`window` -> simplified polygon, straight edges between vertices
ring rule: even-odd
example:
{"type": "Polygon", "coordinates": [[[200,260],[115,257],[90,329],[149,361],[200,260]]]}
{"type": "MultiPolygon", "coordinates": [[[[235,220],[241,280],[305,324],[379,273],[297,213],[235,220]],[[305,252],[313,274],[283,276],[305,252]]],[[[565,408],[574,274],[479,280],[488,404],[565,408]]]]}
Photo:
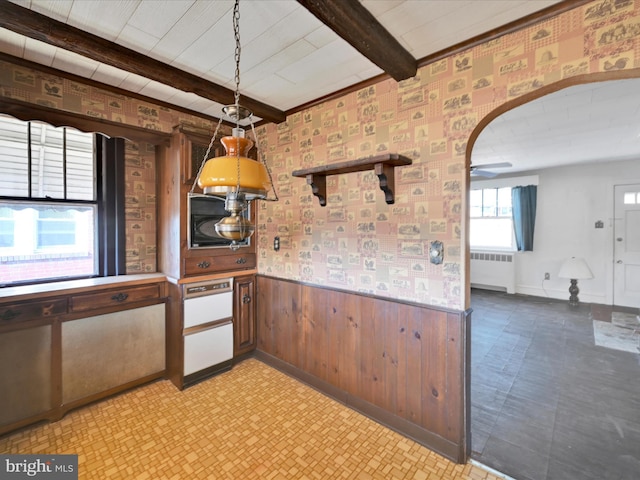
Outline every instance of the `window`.
{"type": "Polygon", "coordinates": [[[624,193],[624,198],[623,200],[624,204],[628,204],[631,205],[636,204],[640,204],[640,192],[626,192],[628,193],[624,193]]]}
{"type": "Polygon", "coordinates": [[[492,188],[471,190],[470,195],[470,248],[499,249],[514,249],[511,195],[511,187],[504,188],[492,188]]]}
{"type": "Polygon", "coordinates": [[[116,269],[104,265],[123,264],[123,260],[110,260],[107,256],[122,256],[123,248],[109,248],[110,244],[124,240],[109,240],[108,235],[99,235],[100,231],[123,230],[114,227],[124,223],[124,211],[114,212],[112,205],[123,205],[115,199],[121,194],[110,185],[118,185],[118,178],[104,169],[117,170],[120,164],[111,157],[119,157],[105,144],[113,141],[99,135],[85,133],[66,127],[55,127],[39,122],[24,122],[8,116],[0,115],[0,285],[11,285],[67,278],[90,277],[100,275],[118,274],[116,269]],[[96,179],[104,177],[108,181],[99,183],[96,179]]]}
{"type": "Polygon", "coordinates": [[[4,247],[13,247],[15,243],[15,230],[14,211],[10,207],[2,206],[0,204],[0,250],[4,247]]]}

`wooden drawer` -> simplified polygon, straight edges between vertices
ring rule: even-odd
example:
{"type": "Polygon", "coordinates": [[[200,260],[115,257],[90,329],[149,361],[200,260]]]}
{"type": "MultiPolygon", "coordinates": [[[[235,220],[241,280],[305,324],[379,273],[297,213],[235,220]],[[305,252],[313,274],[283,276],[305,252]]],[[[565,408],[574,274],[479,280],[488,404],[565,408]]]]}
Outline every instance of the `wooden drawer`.
{"type": "Polygon", "coordinates": [[[185,259],[184,272],[185,276],[200,275],[224,271],[240,270],[254,268],[256,264],[256,257],[255,253],[238,253],[234,254],[217,256],[207,256],[185,259]]]}
{"type": "Polygon", "coordinates": [[[81,312],[108,307],[131,304],[145,300],[158,299],[161,297],[160,290],[160,285],[156,284],[127,288],[115,289],[85,294],[75,295],[70,298],[70,312],[81,312]]]}
{"type": "Polygon", "coordinates": [[[0,326],[22,321],[39,319],[43,317],[53,316],[67,313],[67,302],[66,298],[55,298],[49,300],[25,302],[19,303],[4,304],[0,305],[0,326]]]}

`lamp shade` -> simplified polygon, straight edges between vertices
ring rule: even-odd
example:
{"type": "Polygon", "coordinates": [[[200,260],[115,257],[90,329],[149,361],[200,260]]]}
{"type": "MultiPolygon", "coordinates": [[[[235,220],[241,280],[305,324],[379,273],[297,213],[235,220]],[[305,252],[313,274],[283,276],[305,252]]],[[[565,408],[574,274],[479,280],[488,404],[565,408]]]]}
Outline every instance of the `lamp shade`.
{"type": "Polygon", "coordinates": [[[251,200],[266,197],[271,184],[266,167],[261,163],[246,157],[246,152],[254,145],[249,139],[233,136],[229,136],[220,139],[227,152],[226,156],[211,158],[205,164],[198,180],[199,185],[205,194],[224,196],[230,192],[238,191],[245,194],[247,200],[251,200]]]}
{"type": "Polygon", "coordinates": [[[558,275],[561,278],[574,279],[589,279],[593,278],[593,274],[590,269],[585,260],[582,258],[571,257],[563,263],[559,272],[558,275]]]}

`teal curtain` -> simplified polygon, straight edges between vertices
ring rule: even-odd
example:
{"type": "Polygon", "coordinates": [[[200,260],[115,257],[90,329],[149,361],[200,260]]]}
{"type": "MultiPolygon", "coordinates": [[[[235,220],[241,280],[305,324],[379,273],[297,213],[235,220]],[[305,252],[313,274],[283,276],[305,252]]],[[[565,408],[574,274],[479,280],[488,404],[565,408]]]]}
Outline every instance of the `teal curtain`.
{"type": "Polygon", "coordinates": [[[533,185],[527,186],[520,186],[512,188],[512,204],[513,220],[517,249],[519,251],[533,251],[533,247],[535,220],[536,212],[537,186],[533,185]]]}

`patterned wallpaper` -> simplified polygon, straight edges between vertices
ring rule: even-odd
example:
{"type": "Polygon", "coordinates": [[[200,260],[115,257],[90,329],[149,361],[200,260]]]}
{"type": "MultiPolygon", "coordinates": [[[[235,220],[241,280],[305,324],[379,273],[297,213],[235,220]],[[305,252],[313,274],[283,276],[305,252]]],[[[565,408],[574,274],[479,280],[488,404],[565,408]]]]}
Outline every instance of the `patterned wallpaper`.
{"type": "Polygon", "coordinates": [[[259,211],[259,272],[274,276],[457,309],[465,308],[465,192],[468,186],[465,170],[466,149],[471,134],[485,116],[506,102],[568,77],[597,72],[613,72],[637,67],[640,50],[640,1],[596,1],[557,17],[421,68],[416,77],[399,83],[388,80],[292,115],[282,125],[269,125],[260,129],[261,143],[273,172],[281,202],[263,202],[259,211]],[[320,207],[305,179],[290,176],[293,170],[375,155],[382,153],[400,153],[414,160],[412,165],[396,169],[396,202],[387,206],[372,171],[327,177],[327,207],[320,207]],[[431,265],[427,256],[429,244],[436,239],[445,245],[443,265],[431,265]],[[281,249],[276,253],[272,247],[274,236],[281,238],[281,249]]]}
{"type": "MultiPolygon", "coordinates": [[[[17,65],[0,60],[0,96],[88,116],[170,133],[175,125],[188,124],[199,128],[212,129],[212,124],[209,120],[112,92],[73,80],[17,65]]],[[[126,267],[127,274],[155,272],[157,268],[156,255],[157,242],[156,237],[156,175],[155,150],[153,145],[125,141],[125,163],[126,267]]]]}
{"type": "MultiPolygon", "coordinates": [[[[290,116],[284,124],[259,127],[260,143],[272,170],[280,199],[278,203],[260,202],[257,230],[259,273],[457,309],[465,308],[465,234],[466,149],[470,136],[481,120],[502,104],[571,76],[600,72],[615,72],[637,68],[640,55],[640,0],[598,0],[534,26],[481,45],[421,68],[415,78],[399,83],[390,79],[290,116]],[[293,170],[370,156],[381,153],[400,153],[412,159],[413,165],[396,169],[396,202],[387,206],[373,171],[328,177],[328,205],[321,208],[304,179],[290,176],[293,170]],[[443,265],[431,265],[426,256],[429,244],[436,239],[445,245],[443,265]],[[281,238],[281,249],[276,253],[272,247],[275,235],[281,238]]],[[[0,61],[0,95],[62,110],[167,132],[180,122],[211,130],[208,120],[47,73],[0,61]]],[[[156,230],[154,147],[127,142],[127,273],[155,271],[156,230]]]]}
{"type": "Polygon", "coordinates": [[[156,185],[155,146],[146,143],[140,144],[129,141],[125,141],[125,206],[126,240],[126,274],[145,273],[151,273],[157,271],[157,250],[156,227],[157,223],[156,210],[156,185]]]}

